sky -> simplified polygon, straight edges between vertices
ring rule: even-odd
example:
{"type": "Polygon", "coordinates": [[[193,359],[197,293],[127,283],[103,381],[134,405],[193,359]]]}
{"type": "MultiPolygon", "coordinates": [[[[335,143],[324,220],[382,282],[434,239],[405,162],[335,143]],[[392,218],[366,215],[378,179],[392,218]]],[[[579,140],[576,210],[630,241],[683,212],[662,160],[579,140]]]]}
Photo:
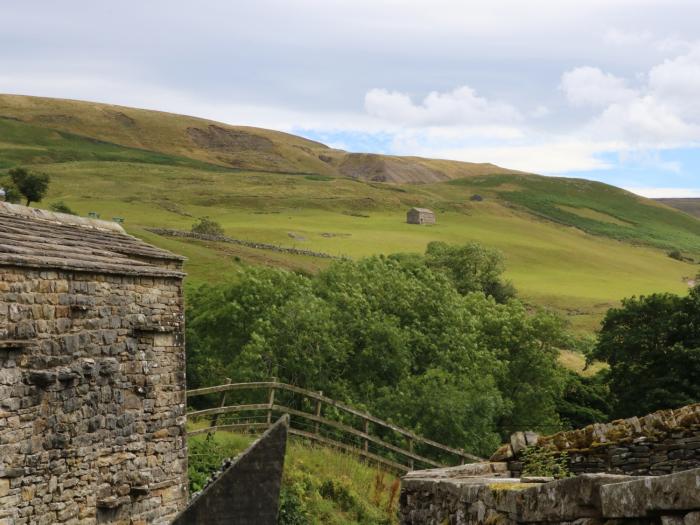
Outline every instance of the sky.
{"type": "Polygon", "coordinates": [[[460,0],[256,0],[250,3],[239,0],[122,0],[115,2],[72,0],[0,0],[0,92],[96,101],[194,115],[233,124],[258,126],[291,132],[347,150],[489,162],[534,173],[595,179],[653,197],[700,196],[700,4],[697,0],[527,0],[460,0]]]}

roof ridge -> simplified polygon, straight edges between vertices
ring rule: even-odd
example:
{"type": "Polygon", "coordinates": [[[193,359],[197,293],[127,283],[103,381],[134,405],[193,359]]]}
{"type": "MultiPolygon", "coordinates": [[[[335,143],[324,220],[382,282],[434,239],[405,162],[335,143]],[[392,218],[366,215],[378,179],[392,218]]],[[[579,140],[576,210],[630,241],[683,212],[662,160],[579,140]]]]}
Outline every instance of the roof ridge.
{"type": "Polygon", "coordinates": [[[49,211],[0,201],[0,214],[3,214],[41,220],[71,226],[75,226],[93,229],[97,230],[114,232],[127,235],[122,226],[115,222],[81,217],[74,215],[49,211]]]}

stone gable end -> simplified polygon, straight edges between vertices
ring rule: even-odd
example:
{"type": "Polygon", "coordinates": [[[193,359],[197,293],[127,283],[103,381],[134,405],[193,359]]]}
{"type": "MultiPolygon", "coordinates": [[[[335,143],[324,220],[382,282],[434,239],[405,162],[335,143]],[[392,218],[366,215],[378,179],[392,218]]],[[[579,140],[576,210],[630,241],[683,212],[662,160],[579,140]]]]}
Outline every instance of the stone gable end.
{"type": "Polygon", "coordinates": [[[185,426],[185,358],[181,258],[127,235],[119,225],[44,212],[0,202],[0,525],[26,524],[167,523],[187,504],[187,456],[185,426]]]}

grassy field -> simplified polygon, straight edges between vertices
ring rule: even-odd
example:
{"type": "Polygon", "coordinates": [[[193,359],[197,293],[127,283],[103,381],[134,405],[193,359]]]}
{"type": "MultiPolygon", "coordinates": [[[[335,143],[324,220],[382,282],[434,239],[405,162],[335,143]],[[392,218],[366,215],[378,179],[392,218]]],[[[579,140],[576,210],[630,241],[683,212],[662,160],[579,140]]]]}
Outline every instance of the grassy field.
{"type": "MultiPolygon", "coordinates": [[[[207,216],[221,223],[227,235],[236,238],[307,249],[352,257],[407,251],[420,252],[434,239],[458,244],[475,241],[500,249],[506,255],[507,274],[527,300],[565,312],[577,329],[592,330],[605,310],[625,296],[662,291],[682,292],[688,287],[683,280],[695,276],[698,266],[668,258],[665,248],[645,245],[647,228],[658,230],[671,229],[678,214],[661,207],[650,207],[651,218],[639,228],[632,228],[636,243],[625,242],[577,227],[530,213],[526,207],[514,206],[491,189],[487,194],[482,186],[440,184],[399,187],[367,184],[347,179],[318,180],[301,176],[200,170],[187,167],[118,162],[87,161],[46,164],[41,169],[51,174],[53,182],[47,203],[61,199],[83,215],[95,210],[104,218],[125,217],[127,230],[149,241],[189,257],[187,268],[191,284],[228,279],[243,263],[264,264],[312,272],[328,264],[328,260],[252,249],[223,243],[187,241],[161,237],[144,230],[150,226],[189,230],[198,217],[207,216]],[[418,203],[436,209],[439,224],[424,227],[405,224],[405,209],[418,203]],[[468,200],[475,190],[487,195],[481,203],[468,200]],[[658,224],[651,221],[658,210],[658,224]]],[[[669,233],[669,238],[688,253],[697,254],[692,222],[669,233]]],[[[619,212],[620,220],[632,221],[636,215],[619,212]]],[[[647,205],[632,201],[633,211],[647,205]]],[[[569,214],[574,224],[579,215],[569,214]]]]}
{"type": "MultiPolygon", "coordinates": [[[[307,521],[295,521],[288,519],[285,523],[307,523],[315,525],[371,525],[397,523],[396,514],[398,502],[399,481],[396,476],[360,461],[357,457],[338,451],[297,440],[289,440],[283,475],[282,511],[297,517],[304,515],[307,521]]],[[[202,435],[189,438],[189,458],[191,483],[201,484],[208,475],[208,468],[217,468],[223,459],[240,454],[254,440],[255,436],[228,432],[219,432],[213,435],[213,443],[205,445],[206,436],[202,435]]]]}
{"type": "MultiPolygon", "coordinates": [[[[391,184],[361,181],[320,170],[314,173],[276,173],[223,166],[212,161],[211,152],[181,142],[183,130],[202,121],[188,117],[75,102],[25,100],[27,107],[0,95],[0,114],[13,119],[0,118],[0,169],[27,164],[52,175],[50,192],[40,207],[61,200],[79,213],[98,212],[102,218],[123,217],[128,232],[188,257],[189,285],[232,279],[244,264],[264,264],[313,273],[330,262],[326,259],[278,253],[229,244],[162,237],[148,232],[145,228],[160,227],[188,230],[199,217],[207,216],[219,222],[230,237],[353,257],[400,252],[421,252],[433,240],[457,243],[476,241],[501,250],[506,257],[507,275],[529,303],[553,308],[567,315],[576,330],[594,331],[605,311],[624,297],[661,291],[684,292],[700,266],[667,257],[669,250],[680,250],[688,260],[700,260],[700,221],[665,206],[600,183],[520,174],[472,172],[468,178],[425,184],[391,184]],[[432,207],[437,213],[438,223],[432,227],[405,224],[405,212],[411,206],[432,207]],[[151,151],[148,146],[163,149],[168,139],[175,141],[168,151],[151,151]],[[129,143],[128,148],[104,139],[129,143]],[[122,112],[137,124],[117,115],[122,112]]],[[[288,135],[262,130],[259,135],[298,150],[321,151],[324,146],[288,135]]],[[[434,160],[435,165],[448,171],[453,164],[434,160]]]]}

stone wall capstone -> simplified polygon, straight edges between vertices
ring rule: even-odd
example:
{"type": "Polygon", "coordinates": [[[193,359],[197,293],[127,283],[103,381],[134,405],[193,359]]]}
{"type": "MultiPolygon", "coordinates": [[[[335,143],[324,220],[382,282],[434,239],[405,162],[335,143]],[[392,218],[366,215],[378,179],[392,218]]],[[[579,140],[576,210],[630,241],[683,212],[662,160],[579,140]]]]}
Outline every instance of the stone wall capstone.
{"type": "Polygon", "coordinates": [[[459,475],[433,477],[429,471],[411,473],[402,479],[399,516],[401,525],[510,525],[525,524],[558,525],[697,525],[700,521],[700,469],[657,477],[636,477],[606,474],[587,474],[562,480],[533,482],[514,478],[493,477],[486,471],[479,475],[459,475]]]}

